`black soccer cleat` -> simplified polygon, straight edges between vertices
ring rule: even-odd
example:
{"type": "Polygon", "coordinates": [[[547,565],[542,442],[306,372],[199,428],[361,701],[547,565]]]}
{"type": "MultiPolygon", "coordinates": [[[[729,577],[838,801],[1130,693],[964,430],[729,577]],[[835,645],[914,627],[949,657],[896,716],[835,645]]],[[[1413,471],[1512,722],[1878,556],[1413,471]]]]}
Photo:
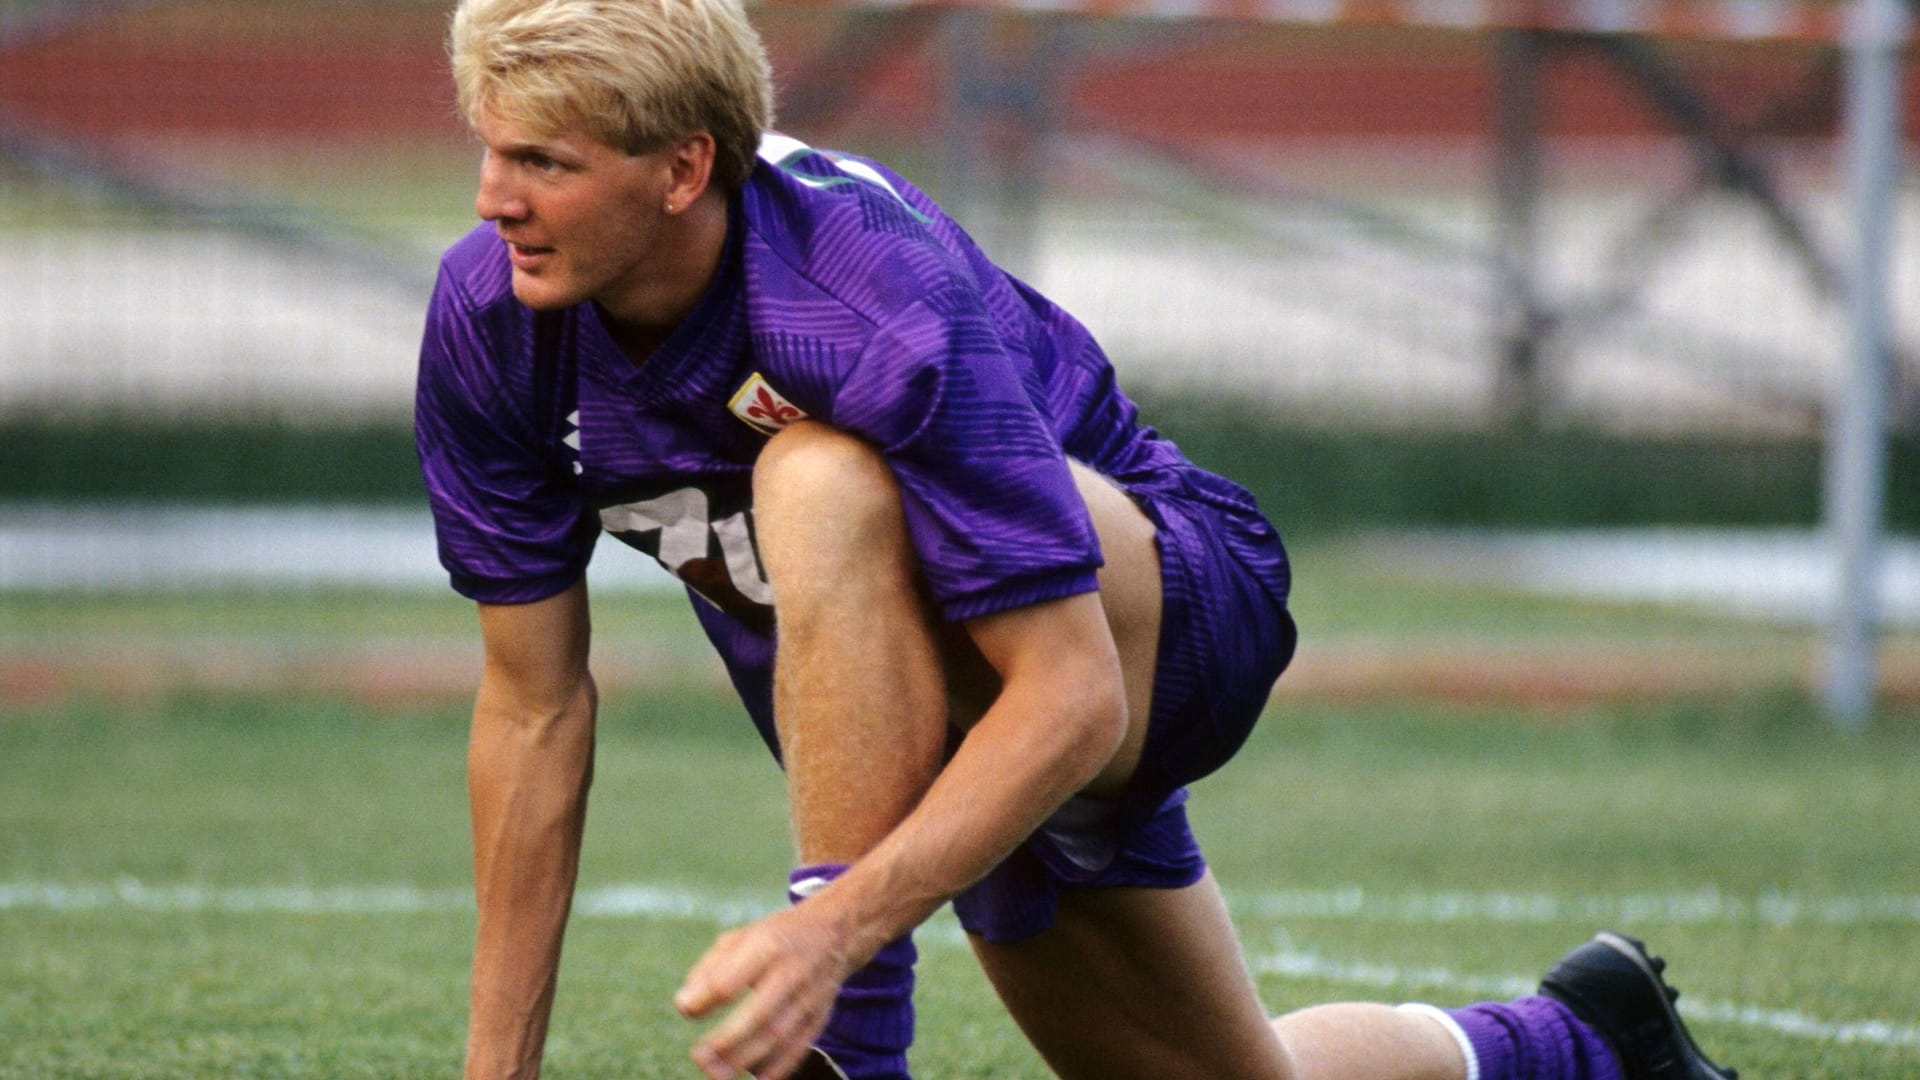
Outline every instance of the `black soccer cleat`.
{"type": "Polygon", "coordinates": [[[1663,981],[1664,960],[1649,955],[1640,940],[1605,931],[1565,955],[1548,971],[1541,984],[1541,993],[1565,1004],[1582,1020],[1600,1032],[1616,1055],[1624,1080],[1737,1080],[1737,1072],[1716,1065],[1699,1050],[1673,1006],[1680,993],[1663,981]]]}
{"type": "Polygon", "coordinates": [[[792,1075],[791,1080],[848,1080],[847,1075],[824,1050],[814,1047],[792,1075]]]}

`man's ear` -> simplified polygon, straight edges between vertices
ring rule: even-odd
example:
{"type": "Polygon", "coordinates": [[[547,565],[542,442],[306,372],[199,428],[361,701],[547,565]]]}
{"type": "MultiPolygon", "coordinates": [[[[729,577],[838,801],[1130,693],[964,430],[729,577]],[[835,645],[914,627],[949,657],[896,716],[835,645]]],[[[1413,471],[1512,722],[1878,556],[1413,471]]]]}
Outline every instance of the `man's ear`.
{"type": "Polygon", "coordinates": [[[666,208],[669,213],[676,213],[690,206],[709,188],[716,151],[715,140],[709,132],[699,132],[684,137],[670,146],[669,185],[666,195],[666,208]]]}

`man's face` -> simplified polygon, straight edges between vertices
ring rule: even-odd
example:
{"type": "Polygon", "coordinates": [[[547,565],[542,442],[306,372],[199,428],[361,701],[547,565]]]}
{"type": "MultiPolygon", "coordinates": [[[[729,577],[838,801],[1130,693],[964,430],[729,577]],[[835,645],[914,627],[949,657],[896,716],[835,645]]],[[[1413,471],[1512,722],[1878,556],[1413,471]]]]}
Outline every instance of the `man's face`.
{"type": "Polygon", "coordinates": [[[617,316],[630,315],[656,283],[649,275],[660,265],[657,252],[670,178],[670,153],[630,155],[577,130],[544,135],[518,123],[482,114],[473,127],[485,148],[475,209],[481,218],[494,222],[508,246],[515,297],[536,310],[555,310],[593,299],[617,316]]]}

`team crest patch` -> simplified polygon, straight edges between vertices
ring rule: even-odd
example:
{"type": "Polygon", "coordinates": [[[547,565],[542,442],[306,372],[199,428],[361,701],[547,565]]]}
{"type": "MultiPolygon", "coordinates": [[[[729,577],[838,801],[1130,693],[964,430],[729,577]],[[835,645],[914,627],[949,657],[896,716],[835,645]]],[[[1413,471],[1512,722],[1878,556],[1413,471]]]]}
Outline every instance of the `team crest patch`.
{"type": "Polygon", "coordinates": [[[760,373],[755,372],[739,389],[728,404],[733,414],[757,430],[770,435],[796,421],[807,418],[807,414],[774,390],[760,373]]]}

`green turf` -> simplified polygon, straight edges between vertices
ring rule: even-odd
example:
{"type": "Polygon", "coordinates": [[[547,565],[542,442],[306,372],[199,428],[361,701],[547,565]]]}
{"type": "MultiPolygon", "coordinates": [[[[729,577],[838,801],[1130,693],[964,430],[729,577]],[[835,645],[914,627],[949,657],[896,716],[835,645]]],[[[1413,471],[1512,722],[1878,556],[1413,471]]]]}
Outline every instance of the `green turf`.
{"type": "MultiPolygon", "coordinates": [[[[1308,542],[1292,551],[1296,577],[1292,608],[1314,638],[1519,640],[1595,642],[1682,639],[1730,643],[1738,647],[1804,645],[1810,637],[1807,627],[1742,619],[1667,605],[1589,602],[1444,581],[1327,544],[1308,542]]],[[[473,644],[477,630],[472,605],[447,590],[392,592],[368,589],[259,590],[237,589],[167,592],[104,591],[92,594],[0,590],[0,646],[136,646],[166,641],[247,643],[330,650],[385,639],[473,644]]],[[[672,591],[626,591],[595,597],[595,639],[614,648],[640,644],[677,652],[705,652],[683,594],[672,591]]],[[[639,559],[632,552],[613,550],[607,559],[639,559]]]]}
{"type": "MultiPolygon", "coordinates": [[[[1539,969],[1603,918],[1667,898],[1630,923],[1675,957],[1675,979],[1708,1010],[1695,1026],[1716,1052],[1756,1076],[1895,1078],[1920,1070],[1920,986],[1910,976],[1920,939],[1920,848],[1909,817],[1920,800],[1920,730],[1899,718],[1862,743],[1839,740],[1791,703],[1757,700],[1719,706],[1596,712],[1544,722],[1521,715],[1298,705],[1274,712],[1233,767],[1198,788],[1194,812],[1275,1009],[1331,998],[1460,1000],[1539,969]],[[1840,1043],[1738,1018],[1746,1006],[1824,1025],[1877,1021],[1908,1034],[1906,1044],[1840,1043]],[[1528,919],[1432,915],[1432,898],[1506,895],[1551,899],[1559,908],[1528,919]],[[1301,897],[1366,897],[1348,910],[1303,910],[1301,897]],[[1830,904],[1852,899],[1892,908],[1836,917],[1830,904]]],[[[409,886],[436,900],[421,910],[378,912],[171,910],[122,901],[79,911],[17,901],[0,911],[0,1077],[449,1076],[458,1057],[470,915],[458,903],[468,883],[461,769],[465,719],[459,706],[371,714],[338,700],[200,695],[135,706],[72,703],[0,714],[0,885],[116,886],[131,897],[187,896],[179,891],[409,886]]],[[[620,696],[606,703],[582,887],[656,884],[720,902],[777,898],[787,857],[777,774],[733,704],[716,694],[685,690],[620,696]]],[[[580,914],[570,939],[548,1076],[678,1076],[691,1029],[665,1006],[678,976],[719,925],[701,911],[676,915],[580,914]]],[[[924,937],[920,1076],[1042,1077],[942,918],[924,937]]]]}
{"type": "MultiPolygon", "coordinates": [[[[163,592],[104,591],[99,593],[0,590],[0,648],[30,646],[73,646],[138,647],[168,640],[191,646],[229,642],[334,651],[352,645],[398,639],[478,645],[475,606],[448,589],[393,591],[370,589],[237,589],[163,592]]],[[[595,596],[595,640],[619,645],[642,641],[669,652],[708,651],[683,592],[671,589],[610,592],[595,596]]],[[[645,558],[622,550],[614,557],[645,558]]]]}

